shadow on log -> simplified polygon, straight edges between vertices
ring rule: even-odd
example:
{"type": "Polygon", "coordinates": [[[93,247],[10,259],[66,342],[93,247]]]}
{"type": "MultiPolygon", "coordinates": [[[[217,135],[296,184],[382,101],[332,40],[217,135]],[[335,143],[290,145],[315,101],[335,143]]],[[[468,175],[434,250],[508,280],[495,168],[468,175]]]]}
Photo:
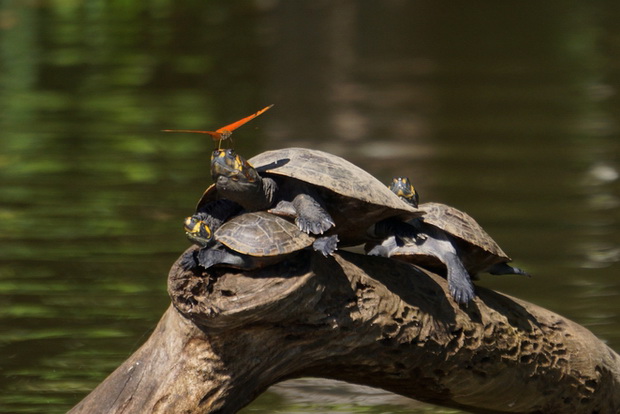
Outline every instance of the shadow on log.
{"type": "Polygon", "coordinates": [[[199,274],[183,271],[176,262],[170,271],[168,285],[172,303],[148,341],[69,413],[235,413],[272,385],[283,380],[307,376],[330,378],[382,388],[414,399],[478,413],[618,413],[620,409],[620,357],[585,328],[543,308],[483,288],[477,287],[478,298],[466,308],[451,301],[445,279],[397,261],[343,252],[327,259],[314,252],[304,251],[290,260],[256,272],[234,273],[219,269],[199,274]]]}

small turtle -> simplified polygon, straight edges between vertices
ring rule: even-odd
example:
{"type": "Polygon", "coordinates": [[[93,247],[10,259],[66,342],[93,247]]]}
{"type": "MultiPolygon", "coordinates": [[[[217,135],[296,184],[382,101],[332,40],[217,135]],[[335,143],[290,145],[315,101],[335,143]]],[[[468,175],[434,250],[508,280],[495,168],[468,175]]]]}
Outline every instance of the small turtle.
{"type": "Polygon", "coordinates": [[[215,150],[212,157],[211,172],[215,184],[207,189],[198,203],[197,212],[201,212],[217,199],[227,199],[236,202],[247,211],[265,210],[275,214],[294,219],[300,230],[309,234],[337,234],[342,247],[361,244],[373,238],[366,232],[374,223],[391,218],[405,220],[420,216],[423,212],[403,201],[367,172],[340,157],[320,151],[300,148],[289,148],[261,153],[247,161],[230,149],[215,150]]]}
{"type": "Polygon", "coordinates": [[[337,236],[316,238],[300,231],[296,225],[281,217],[263,211],[240,214],[227,221],[214,231],[200,214],[186,218],[184,225],[187,237],[202,248],[194,252],[192,256],[183,258],[181,265],[186,269],[191,269],[195,268],[196,263],[206,269],[212,266],[219,265],[247,270],[257,269],[276,263],[305,248],[312,246],[321,251],[334,250],[337,242],[337,236]]]}
{"type": "MultiPolygon", "coordinates": [[[[399,234],[389,236],[379,245],[367,246],[368,254],[389,257],[413,263],[437,272],[446,273],[450,291],[455,300],[460,303],[468,303],[475,295],[471,278],[476,278],[477,273],[486,272],[497,275],[504,274],[514,274],[529,275],[523,270],[507,265],[511,260],[497,244],[471,216],[455,208],[439,203],[425,203],[418,206],[426,212],[423,218],[415,219],[402,224],[407,230],[400,229],[399,234]],[[409,231],[409,236],[402,236],[409,231]]],[[[419,196],[407,178],[395,178],[389,186],[392,191],[403,199],[417,206],[419,196]]]]}

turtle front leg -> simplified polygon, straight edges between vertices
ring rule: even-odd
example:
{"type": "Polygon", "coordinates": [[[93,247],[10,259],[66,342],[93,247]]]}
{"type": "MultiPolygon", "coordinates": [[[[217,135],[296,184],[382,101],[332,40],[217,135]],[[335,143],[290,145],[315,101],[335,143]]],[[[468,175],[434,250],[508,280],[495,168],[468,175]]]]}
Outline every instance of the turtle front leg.
{"type": "Polygon", "coordinates": [[[467,304],[476,296],[474,287],[467,271],[458,257],[459,256],[448,254],[446,259],[447,271],[447,277],[449,290],[455,301],[461,304],[467,304]]]}
{"type": "Polygon", "coordinates": [[[319,237],[314,241],[313,246],[314,250],[322,253],[325,257],[333,255],[333,253],[337,248],[338,238],[336,234],[331,236],[319,237]]]}
{"type": "Polygon", "coordinates": [[[440,231],[431,226],[427,226],[423,239],[416,240],[414,253],[434,257],[446,266],[446,276],[450,293],[456,302],[462,304],[467,304],[476,296],[474,286],[471,280],[470,276],[462,262],[452,241],[443,231],[440,231]]]}
{"type": "Polygon", "coordinates": [[[298,194],[293,200],[292,204],[296,211],[297,215],[295,221],[298,227],[303,231],[307,233],[317,234],[322,234],[335,225],[335,224],[331,216],[321,205],[315,198],[307,194],[298,194]]]}
{"type": "Polygon", "coordinates": [[[321,235],[335,225],[331,216],[325,209],[321,198],[317,192],[312,188],[299,181],[291,183],[284,183],[279,191],[284,197],[277,202],[275,206],[268,210],[271,213],[287,217],[295,217],[295,222],[301,231],[317,235],[321,235]]]}
{"type": "Polygon", "coordinates": [[[207,269],[213,266],[222,265],[240,269],[252,269],[258,267],[253,257],[248,255],[244,255],[227,249],[220,243],[216,243],[214,246],[207,248],[203,248],[198,251],[196,255],[197,262],[202,268],[207,269]]]}
{"type": "Polygon", "coordinates": [[[179,265],[182,269],[188,271],[192,271],[198,267],[197,251],[193,250],[187,252],[182,255],[179,265]]]}

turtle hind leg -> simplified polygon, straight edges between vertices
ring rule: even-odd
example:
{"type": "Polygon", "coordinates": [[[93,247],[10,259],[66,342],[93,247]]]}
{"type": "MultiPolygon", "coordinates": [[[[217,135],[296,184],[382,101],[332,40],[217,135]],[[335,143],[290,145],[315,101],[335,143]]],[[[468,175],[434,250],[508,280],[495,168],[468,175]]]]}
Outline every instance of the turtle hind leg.
{"type": "Polygon", "coordinates": [[[321,237],[316,239],[313,243],[313,248],[317,251],[322,253],[325,257],[333,255],[333,253],[337,248],[338,238],[336,234],[331,236],[321,237]]]}
{"type": "Polygon", "coordinates": [[[495,275],[499,275],[514,274],[526,276],[531,278],[531,275],[525,271],[519,268],[511,266],[504,262],[505,263],[499,263],[495,264],[488,269],[488,273],[495,275]]]}
{"type": "Polygon", "coordinates": [[[455,301],[462,304],[466,304],[472,300],[476,296],[474,288],[469,275],[459,258],[455,255],[450,255],[451,257],[446,261],[448,286],[451,294],[455,301]]]}

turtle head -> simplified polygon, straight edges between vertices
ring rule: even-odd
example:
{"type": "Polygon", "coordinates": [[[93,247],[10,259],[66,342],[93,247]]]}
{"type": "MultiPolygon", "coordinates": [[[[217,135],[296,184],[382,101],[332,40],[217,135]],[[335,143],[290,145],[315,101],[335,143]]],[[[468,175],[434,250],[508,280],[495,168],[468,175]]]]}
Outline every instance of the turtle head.
{"type": "Polygon", "coordinates": [[[193,242],[201,247],[205,247],[211,243],[213,239],[213,232],[207,223],[198,216],[194,215],[186,218],[184,222],[184,229],[188,238],[193,242]]]}
{"type": "Polygon", "coordinates": [[[418,208],[419,196],[414,187],[410,181],[407,177],[395,177],[389,185],[389,189],[403,200],[414,207],[418,208]]]}
{"type": "Polygon", "coordinates": [[[218,149],[213,152],[211,160],[211,172],[212,178],[216,185],[217,190],[221,197],[236,202],[248,210],[253,210],[261,208],[272,200],[265,200],[272,195],[266,193],[263,187],[263,180],[254,167],[246,160],[231,149],[218,149]]]}

